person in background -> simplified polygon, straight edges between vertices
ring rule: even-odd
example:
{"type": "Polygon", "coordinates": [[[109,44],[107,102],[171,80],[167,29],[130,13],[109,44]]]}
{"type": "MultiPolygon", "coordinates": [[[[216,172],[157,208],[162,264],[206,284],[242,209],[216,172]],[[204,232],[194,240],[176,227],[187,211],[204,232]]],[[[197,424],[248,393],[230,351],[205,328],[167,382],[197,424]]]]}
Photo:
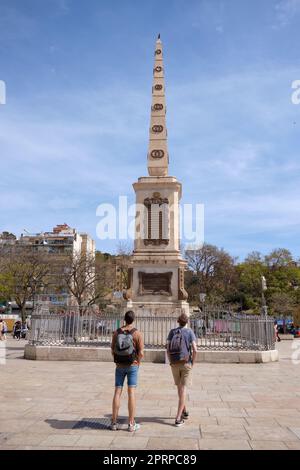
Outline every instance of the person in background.
{"type": "Polygon", "coordinates": [[[21,338],[26,339],[26,335],[28,331],[28,328],[27,321],[23,322],[22,321],[21,328],[21,338]]]}
{"type": "Polygon", "coordinates": [[[0,319],[0,340],[6,340],[6,335],[8,330],[6,322],[1,318],[0,319]]]}
{"type": "Polygon", "coordinates": [[[281,340],[280,336],[279,338],[278,324],[276,320],[274,323],[275,340],[275,341],[280,342],[281,340]]]}
{"type": "Polygon", "coordinates": [[[21,321],[19,320],[17,320],[14,325],[13,332],[13,338],[19,340],[20,340],[21,334],[21,327],[22,329],[21,321]]]}

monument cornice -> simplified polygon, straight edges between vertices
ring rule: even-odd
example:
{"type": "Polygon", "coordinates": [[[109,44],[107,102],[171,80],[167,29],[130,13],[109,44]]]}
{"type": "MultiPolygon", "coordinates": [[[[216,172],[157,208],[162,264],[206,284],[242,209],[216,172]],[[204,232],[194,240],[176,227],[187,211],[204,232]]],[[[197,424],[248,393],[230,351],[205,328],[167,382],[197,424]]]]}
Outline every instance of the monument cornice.
{"type": "Polygon", "coordinates": [[[174,177],[140,177],[137,182],[133,183],[133,187],[135,191],[137,190],[150,189],[154,190],[154,188],[167,189],[177,190],[181,199],[182,189],[182,184],[174,177]]]}

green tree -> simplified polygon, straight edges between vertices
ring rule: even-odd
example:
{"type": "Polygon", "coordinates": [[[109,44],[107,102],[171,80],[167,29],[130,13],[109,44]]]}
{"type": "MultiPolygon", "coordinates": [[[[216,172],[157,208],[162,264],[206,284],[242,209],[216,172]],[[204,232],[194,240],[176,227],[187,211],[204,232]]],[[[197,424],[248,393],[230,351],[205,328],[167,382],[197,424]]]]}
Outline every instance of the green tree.
{"type": "Polygon", "coordinates": [[[235,289],[236,279],[235,259],[228,254],[225,250],[217,248],[216,246],[208,244],[204,244],[201,248],[194,250],[186,250],[185,255],[188,264],[189,272],[186,277],[186,289],[189,295],[189,298],[192,303],[199,303],[199,292],[206,293],[207,296],[206,301],[212,303],[219,303],[226,302],[232,295],[235,289]]]}
{"type": "Polygon", "coordinates": [[[254,313],[259,313],[261,306],[261,276],[266,274],[266,269],[261,254],[257,252],[252,252],[246,257],[245,261],[241,263],[237,266],[238,282],[236,295],[244,311],[252,309],[254,313]]]}
{"type": "Polygon", "coordinates": [[[0,288],[3,296],[5,296],[7,300],[14,300],[17,304],[21,312],[22,321],[26,321],[26,303],[34,298],[43,282],[46,278],[49,272],[49,266],[46,257],[40,253],[36,252],[16,251],[8,251],[2,250],[0,254],[0,276],[1,274],[0,288]]]}

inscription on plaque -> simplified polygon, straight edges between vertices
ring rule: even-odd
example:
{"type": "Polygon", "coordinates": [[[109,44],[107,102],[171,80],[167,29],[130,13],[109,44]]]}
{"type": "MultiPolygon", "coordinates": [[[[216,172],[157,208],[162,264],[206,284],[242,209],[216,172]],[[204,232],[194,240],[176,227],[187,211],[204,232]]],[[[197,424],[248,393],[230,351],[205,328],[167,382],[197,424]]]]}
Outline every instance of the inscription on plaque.
{"type": "Polygon", "coordinates": [[[139,295],[168,295],[166,296],[172,295],[171,284],[172,272],[160,273],[152,273],[138,272],[139,282],[139,295]]]}

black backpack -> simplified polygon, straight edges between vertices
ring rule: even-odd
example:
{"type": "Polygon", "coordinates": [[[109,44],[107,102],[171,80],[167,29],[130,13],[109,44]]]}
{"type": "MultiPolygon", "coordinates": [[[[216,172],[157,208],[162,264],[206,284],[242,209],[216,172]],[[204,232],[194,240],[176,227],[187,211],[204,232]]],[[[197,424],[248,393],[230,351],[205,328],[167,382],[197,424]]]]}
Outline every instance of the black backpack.
{"type": "Polygon", "coordinates": [[[190,352],[187,346],[187,343],[184,337],[183,332],[183,328],[177,328],[177,329],[173,331],[173,335],[170,341],[168,350],[170,355],[170,362],[173,363],[181,361],[185,361],[188,362],[190,354],[190,352]]]}
{"type": "Polygon", "coordinates": [[[117,335],[116,340],[114,347],[114,363],[126,364],[130,365],[135,361],[137,356],[136,351],[134,346],[133,333],[138,330],[134,328],[130,331],[119,328],[117,331],[117,335]]]}

